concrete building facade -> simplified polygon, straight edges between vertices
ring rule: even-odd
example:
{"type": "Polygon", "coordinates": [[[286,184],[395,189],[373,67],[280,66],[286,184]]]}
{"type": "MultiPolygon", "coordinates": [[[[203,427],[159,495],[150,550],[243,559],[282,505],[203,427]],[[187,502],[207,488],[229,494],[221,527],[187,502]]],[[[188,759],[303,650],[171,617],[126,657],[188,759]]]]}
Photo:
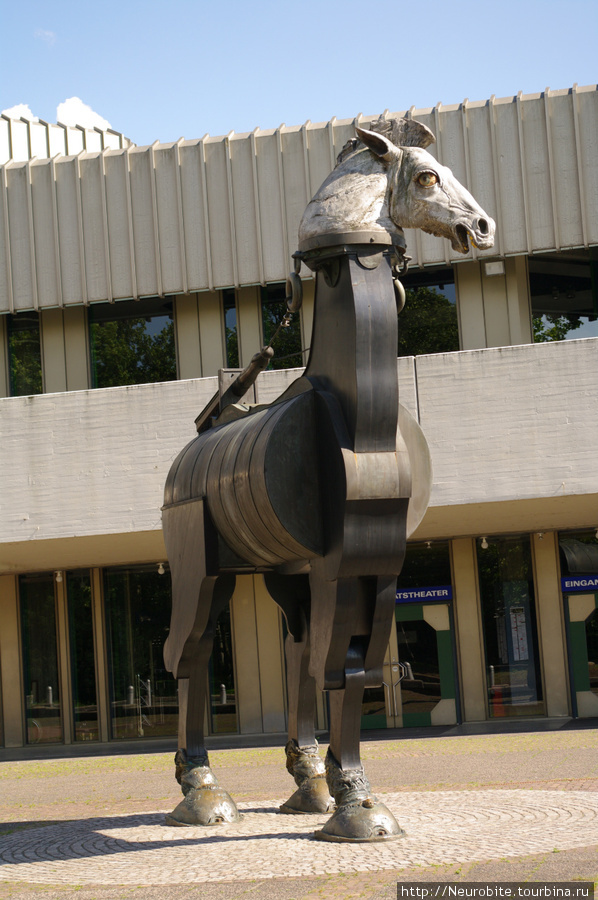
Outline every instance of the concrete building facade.
{"type": "MultiPolygon", "coordinates": [[[[351,120],[136,148],[119,135],[64,136],[60,147],[50,125],[32,133],[30,125],[1,121],[0,130],[0,413],[3,458],[0,470],[0,667],[3,746],[144,738],[176,733],[176,685],[163,669],[161,650],[169,620],[169,579],[160,521],[163,486],[171,461],[194,433],[194,419],[216,390],[218,370],[243,366],[268,339],[280,313],[300,215],[354,129],[351,120]]],[[[363,727],[404,727],[504,717],[598,716],[598,467],[595,460],[598,423],[598,91],[590,87],[409,112],[437,133],[435,151],[498,222],[495,249],[457,259],[447,241],[408,232],[409,294],[397,367],[401,401],[419,421],[430,444],[434,476],[430,509],[411,541],[397,596],[396,621],[387,655],[384,685],[365,694],[363,727]],[[587,547],[589,563],[576,568],[561,546],[587,547]]],[[[209,681],[211,732],[276,733],[286,730],[284,622],[258,575],[239,576],[231,608],[220,623],[209,681]]],[[[313,308],[313,282],[304,270],[304,307],[278,353],[281,367],[260,375],[259,401],[275,399],[308,358],[313,308]]],[[[326,727],[326,697],[319,699],[318,725],[326,727]]]]}

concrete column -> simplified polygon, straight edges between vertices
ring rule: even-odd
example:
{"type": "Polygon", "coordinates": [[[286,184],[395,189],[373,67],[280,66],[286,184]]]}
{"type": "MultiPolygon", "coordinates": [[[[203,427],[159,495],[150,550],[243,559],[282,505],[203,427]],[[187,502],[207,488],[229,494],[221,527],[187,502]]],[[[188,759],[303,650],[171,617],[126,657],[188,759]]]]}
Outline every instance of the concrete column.
{"type": "Polygon", "coordinates": [[[239,363],[241,367],[247,366],[253,355],[259,351],[263,343],[261,317],[261,290],[259,286],[238,288],[237,295],[237,327],[239,351],[239,363]]]}
{"type": "Polygon", "coordinates": [[[547,716],[566,716],[571,715],[569,682],[566,662],[567,656],[563,605],[560,587],[560,573],[558,555],[558,536],[556,532],[546,532],[541,539],[537,534],[532,534],[532,544],[539,648],[544,684],[544,695],[547,716]]]}
{"type": "Polygon", "coordinates": [[[8,397],[10,392],[9,375],[8,350],[7,325],[7,318],[3,314],[0,318],[0,397],[8,397]]]}
{"type": "Polygon", "coordinates": [[[237,576],[236,588],[231,603],[231,620],[233,636],[233,650],[235,658],[235,680],[239,729],[240,733],[261,733],[263,729],[262,722],[262,710],[259,665],[259,655],[256,622],[256,607],[253,578],[251,575],[237,576]]]}
{"type": "Polygon", "coordinates": [[[505,259],[506,273],[506,287],[511,339],[511,344],[515,345],[529,343],[533,343],[533,337],[531,307],[531,299],[529,283],[528,256],[518,256],[505,259]]]}
{"type": "Polygon", "coordinates": [[[175,299],[175,326],[177,357],[177,364],[178,378],[183,379],[197,378],[202,376],[202,363],[201,350],[198,294],[178,295],[175,299]]]}
{"type": "Polygon", "coordinates": [[[465,350],[514,345],[532,342],[532,335],[527,257],[521,256],[503,260],[504,273],[496,275],[487,275],[483,260],[455,264],[455,273],[461,349],[465,350]]]}
{"type": "Polygon", "coordinates": [[[285,694],[283,681],[284,653],[280,610],[268,593],[265,587],[263,576],[253,575],[255,603],[261,701],[262,707],[262,729],[265,733],[282,732],[286,731],[285,711],[285,694]]]}
{"type": "Polygon", "coordinates": [[[68,391],[86,390],[91,387],[90,366],[89,334],[87,324],[87,312],[84,306],[64,307],[63,314],[64,342],[66,365],[66,382],[68,391]]]}
{"type": "Polygon", "coordinates": [[[56,603],[58,654],[58,674],[60,689],[60,707],[62,716],[63,744],[71,744],[74,740],[74,731],[71,674],[70,641],[68,622],[66,579],[65,572],[61,581],[57,583],[54,575],[56,603]]]}
{"type": "Polygon", "coordinates": [[[224,336],[224,327],[220,292],[201,292],[198,296],[199,325],[202,368],[202,377],[217,375],[219,369],[226,366],[226,358],[224,336]]]}
{"type": "Polygon", "coordinates": [[[41,341],[44,393],[65,392],[67,389],[66,352],[62,309],[45,309],[40,312],[40,337],[41,341]]]}
{"type": "Polygon", "coordinates": [[[92,609],[95,665],[96,669],[96,692],[98,712],[99,741],[108,741],[110,737],[110,706],[106,631],[106,623],[104,611],[102,573],[101,569],[95,568],[90,571],[92,588],[92,609]]]}
{"type": "MultiPolygon", "coordinates": [[[[303,291],[303,301],[301,311],[301,326],[302,348],[310,348],[312,335],[314,310],[315,282],[314,278],[302,281],[303,291]]],[[[308,353],[303,353],[303,364],[307,363],[308,353]]]]}
{"type": "Polygon", "coordinates": [[[484,646],[474,538],[463,538],[451,541],[454,590],[455,594],[454,609],[458,663],[462,689],[463,717],[465,722],[483,721],[487,719],[484,646]]]}
{"type": "Polygon", "coordinates": [[[42,310],[40,314],[40,331],[41,337],[44,392],[49,393],[77,390],[84,390],[90,388],[89,357],[86,312],[84,306],[61,309],[52,309],[42,310]]]}
{"type": "Polygon", "coordinates": [[[4,747],[22,747],[25,743],[25,727],[23,713],[23,705],[24,691],[19,627],[18,588],[17,577],[10,575],[0,576],[0,665],[3,715],[4,719],[4,747]]]}

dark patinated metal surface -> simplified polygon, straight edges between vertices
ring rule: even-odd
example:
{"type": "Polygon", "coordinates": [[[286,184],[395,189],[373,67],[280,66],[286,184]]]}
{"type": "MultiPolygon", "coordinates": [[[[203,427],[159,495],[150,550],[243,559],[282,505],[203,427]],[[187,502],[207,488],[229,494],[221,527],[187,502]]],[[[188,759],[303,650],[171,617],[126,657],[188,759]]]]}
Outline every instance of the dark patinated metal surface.
{"type": "Polygon", "coordinates": [[[303,263],[315,273],[314,325],[307,370],[272,405],[252,407],[236,403],[237,393],[267,361],[265,349],[233,386],[223,387],[218,419],[213,401],[199,418],[202,433],[181,452],[171,468],[165,491],[164,533],[173,582],[173,613],[165,654],[166,667],[179,679],[181,755],[176,763],[185,797],[170,818],[181,824],[213,824],[235,814],[231,800],[215,783],[204,746],[206,674],[218,615],[233,594],[236,573],[263,572],[267,589],[285,615],[289,730],[287,765],[299,788],[283,806],[283,812],[329,811],[332,796],[338,807],[316,837],[337,842],[393,840],[403,833],[393,816],[372,794],[360,760],[360,718],[364,688],[381,684],[383,662],[393,620],[397,576],[401,570],[407,538],[423,518],[431,487],[430,455],[419,425],[399,403],[397,371],[397,314],[405,300],[397,275],[405,269],[403,227],[415,227],[448,237],[456,248],[467,253],[470,240],[480,247],[491,246],[495,226],[454,176],[424,149],[433,138],[428,129],[410,119],[375,123],[375,130],[357,129],[357,138],[343,149],[335,169],[308,205],[300,226],[294,276],[287,285],[289,309],[297,308],[301,299],[296,277],[303,263]],[[317,752],[314,730],[315,688],[329,691],[330,747],[325,770],[317,752]]]}

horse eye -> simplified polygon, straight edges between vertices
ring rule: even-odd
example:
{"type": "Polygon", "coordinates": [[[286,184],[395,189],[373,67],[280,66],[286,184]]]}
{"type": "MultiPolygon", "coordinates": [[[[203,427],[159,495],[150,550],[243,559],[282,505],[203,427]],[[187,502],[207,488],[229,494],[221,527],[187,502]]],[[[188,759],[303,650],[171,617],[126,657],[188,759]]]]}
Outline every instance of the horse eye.
{"type": "Polygon", "coordinates": [[[422,186],[426,187],[430,187],[438,183],[439,180],[437,175],[434,172],[426,171],[419,174],[416,179],[418,183],[422,186]]]}

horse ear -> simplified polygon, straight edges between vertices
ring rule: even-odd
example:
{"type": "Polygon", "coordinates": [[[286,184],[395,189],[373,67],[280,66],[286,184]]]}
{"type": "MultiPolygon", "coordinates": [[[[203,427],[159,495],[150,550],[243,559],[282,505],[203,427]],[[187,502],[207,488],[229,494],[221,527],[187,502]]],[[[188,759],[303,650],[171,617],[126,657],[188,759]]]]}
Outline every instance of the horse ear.
{"type": "Polygon", "coordinates": [[[369,149],[382,159],[388,162],[400,155],[400,149],[396,146],[386,137],[373,131],[362,129],[356,126],[356,133],[359,138],[366,146],[369,149]]]}
{"type": "Polygon", "coordinates": [[[421,122],[410,118],[386,119],[382,116],[370,125],[371,130],[384,136],[396,146],[417,147],[424,149],[435,142],[435,137],[431,130],[421,122]]]}
{"type": "Polygon", "coordinates": [[[424,149],[437,140],[432,131],[421,122],[411,119],[401,118],[397,123],[400,127],[400,132],[399,139],[395,142],[402,146],[418,147],[424,149]]]}

